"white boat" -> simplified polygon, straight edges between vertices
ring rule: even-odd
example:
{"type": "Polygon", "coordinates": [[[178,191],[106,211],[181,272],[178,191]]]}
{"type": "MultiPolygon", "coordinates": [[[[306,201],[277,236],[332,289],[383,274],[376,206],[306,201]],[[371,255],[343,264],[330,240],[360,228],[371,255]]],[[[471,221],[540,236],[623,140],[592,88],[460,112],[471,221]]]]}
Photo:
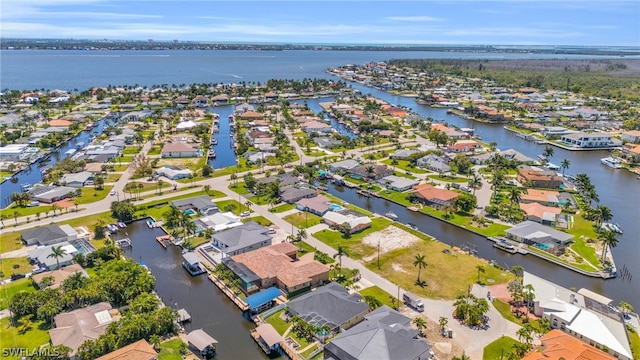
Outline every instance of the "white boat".
{"type": "Polygon", "coordinates": [[[551,170],[558,170],[560,167],[554,164],[550,163],[546,163],[545,166],[547,168],[551,170]]]}
{"type": "Polygon", "coordinates": [[[616,169],[623,168],[622,163],[619,159],[612,157],[601,158],[601,163],[609,167],[616,169]]]}
{"type": "Polygon", "coordinates": [[[79,149],[83,147],[84,147],[85,143],[83,142],[78,142],[76,145],[77,148],[79,149]]]}
{"type": "Polygon", "coordinates": [[[395,220],[399,217],[396,214],[390,211],[386,213],[385,212],[385,216],[393,220],[395,220]]]}
{"type": "Polygon", "coordinates": [[[70,156],[74,155],[77,151],[76,149],[71,149],[67,150],[64,154],[68,156],[70,156]]]}

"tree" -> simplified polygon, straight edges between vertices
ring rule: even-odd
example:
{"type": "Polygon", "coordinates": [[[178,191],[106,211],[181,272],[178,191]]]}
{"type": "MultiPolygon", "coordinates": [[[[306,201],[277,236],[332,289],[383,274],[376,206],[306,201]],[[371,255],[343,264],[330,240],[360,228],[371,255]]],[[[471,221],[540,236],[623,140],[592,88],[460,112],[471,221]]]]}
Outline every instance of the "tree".
{"type": "Polygon", "coordinates": [[[617,235],[613,232],[608,230],[601,230],[598,234],[598,239],[601,240],[603,247],[601,261],[603,263],[607,262],[606,261],[607,250],[611,248],[616,247],[618,243],[617,235]]]}
{"type": "Polygon", "coordinates": [[[634,307],[630,304],[624,301],[620,301],[619,305],[618,306],[620,310],[625,316],[634,311],[634,307]]]}
{"type": "Polygon", "coordinates": [[[416,327],[419,331],[420,335],[423,335],[423,330],[426,329],[427,325],[425,321],[422,317],[418,316],[416,316],[412,321],[412,322],[416,327]]]}
{"type": "Polygon", "coordinates": [[[102,239],[105,237],[105,233],[106,229],[102,220],[99,220],[94,226],[94,235],[95,239],[102,239]]]}
{"type": "Polygon", "coordinates": [[[477,173],[473,172],[472,172],[470,177],[469,180],[468,185],[472,190],[472,194],[475,195],[476,188],[477,189],[481,189],[482,187],[482,182],[480,177],[477,173]]]}
{"type": "Polygon", "coordinates": [[[497,147],[497,142],[493,141],[489,143],[489,148],[491,152],[495,151],[497,147]]]}
{"type": "Polygon", "coordinates": [[[472,211],[476,207],[477,203],[477,199],[474,195],[470,194],[462,194],[453,199],[453,203],[456,208],[461,211],[468,213],[472,211]]]}
{"type": "Polygon", "coordinates": [[[341,274],[342,267],[342,257],[344,256],[348,256],[345,250],[342,246],[338,246],[338,248],[336,254],[333,255],[333,258],[336,259],[336,257],[339,261],[339,268],[338,270],[341,277],[342,273],[341,274]]]}
{"type": "Polygon", "coordinates": [[[366,295],[363,297],[363,301],[368,305],[371,310],[374,310],[378,308],[383,305],[382,304],[380,300],[379,300],[375,297],[371,295],[366,295]]]}
{"type": "Polygon", "coordinates": [[[250,212],[251,207],[254,205],[251,201],[247,200],[244,205],[246,206],[248,212],[249,210],[250,212]]]}
{"type": "Polygon", "coordinates": [[[418,268],[417,280],[417,284],[422,284],[420,277],[421,271],[422,268],[426,268],[427,267],[427,263],[425,261],[425,255],[419,254],[417,254],[413,263],[414,267],[418,268]]]}
{"type": "Polygon", "coordinates": [[[565,174],[565,170],[569,168],[570,166],[570,160],[569,160],[565,158],[565,160],[564,158],[561,163],[562,173],[563,178],[565,174]]]}
{"type": "Polygon", "coordinates": [[[207,195],[210,195],[211,186],[207,184],[203,186],[203,188],[207,195]]]}
{"type": "Polygon", "coordinates": [[[441,332],[444,333],[445,327],[446,327],[448,323],[448,319],[446,317],[442,316],[439,319],[439,324],[441,328],[441,332]]]}
{"type": "Polygon", "coordinates": [[[471,360],[471,358],[465,354],[465,351],[463,351],[463,353],[459,356],[455,356],[451,359],[454,360],[471,360]]]}
{"type": "Polygon", "coordinates": [[[517,205],[520,201],[522,192],[520,188],[516,187],[510,187],[509,190],[509,198],[512,205],[517,205]]]}
{"type": "Polygon", "coordinates": [[[152,334],[149,339],[149,343],[153,346],[156,351],[158,351],[160,346],[161,340],[160,336],[156,334],[152,334]]]}
{"type": "Polygon", "coordinates": [[[307,233],[305,229],[304,228],[300,228],[298,231],[297,236],[296,236],[298,241],[302,241],[302,240],[307,238],[307,233]]]}
{"type": "Polygon", "coordinates": [[[339,230],[342,234],[343,238],[350,238],[352,230],[352,229],[351,225],[347,222],[343,222],[339,227],[339,230]]]}
{"type": "Polygon", "coordinates": [[[51,249],[51,253],[46,257],[49,258],[54,258],[56,261],[57,266],[56,269],[60,269],[60,266],[59,259],[65,256],[66,255],[66,251],[61,247],[63,246],[53,246],[51,249]]]}
{"type": "MultiPolygon", "coordinates": [[[[157,182],[158,194],[160,195],[162,194],[162,190],[164,183],[165,182],[161,179],[158,179],[157,182]]],[[[207,191],[206,188],[205,191],[207,191]]]]}
{"type": "Polygon", "coordinates": [[[546,146],[543,152],[543,154],[547,159],[551,158],[554,154],[554,148],[550,146],[546,146]]]}
{"type": "Polygon", "coordinates": [[[112,202],[111,206],[112,216],[119,220],[121,222],[129,222],[133,220],[136,209],[134,205],[127,201],[123,201],[121,202],[112,202]]]}
{"type": "Polygon", "coordinates": [[[251,192],[253,192],[257,181],[250,172],[249,174],[244,175],[245,188],[251,192]]]}
{"type": "Polygon", "coordinates": [[[202,167],[202,174],[204,177],[208,177],[213,173],[213,169],[210,165],[206,164],[202,167]]]}
{"type": "Polygon", "coordinates": [[[613,218],[613,214],[610,208],[604,205],[598,205],[595,210],[596,217],[597,221],[597,225],[600,226],[605,222],[607,222],[613,218]]]}

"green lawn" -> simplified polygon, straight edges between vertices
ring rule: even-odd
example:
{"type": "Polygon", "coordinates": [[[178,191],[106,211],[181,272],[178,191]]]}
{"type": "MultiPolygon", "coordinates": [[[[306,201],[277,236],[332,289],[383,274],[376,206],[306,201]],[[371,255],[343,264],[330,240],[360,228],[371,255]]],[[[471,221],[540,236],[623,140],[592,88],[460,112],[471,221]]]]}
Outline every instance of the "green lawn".
{"type": "Polygon", "coordinates": [[[117,172],[123,172],[127,170],[129,166],[129,164],[128,163],[120,164],[120,162],[117,163],[120,165],[114,165],[114,171],[117,172]]]}
{"type": "Polygon", "coordinates": [[[37,291],[32,285],[31,279],[24,278],[19,280],[8,283],[0,286],[0,310],[7,309],[9,300],[17,293],[22,291],[29,292],[33,292],[37,291]]]}
{"type": "Polygon", "coordinates": [[[294,209],[296,208],[296,204],[284,203],[284,204],[273,207],[270,211],[274,213],[279,213],[294,209]]]}
{"type": "Polygon", "coordinates": [[[242,195],[249,194],[249,190],[246,188],[246,184],[242,181],[239,181],[238,183],[234,185],[233,183],[227,187],[231,190],[242,195]]]}
{"type": "Polygon", "coordinates": [[[585,219],[580,215],[573,215],[574,220],[573,227],[567,231],[574,236],[574,242],[571,246],[571,248],[588,262],[598,268],[601,268],[600,260],[593,247],[587,243],[587,239],[593,239],[597,241],[598,236],[593,226],[593,223],[585,219]]]}
{"type": "Polygon", "coordinates": [[[7,171],[0,171],[0,177],[5,177],[12,176],[13,174],[13,172],[7,171]]]}
{"type": "Polygon", "coordinates": [[[263,195],[259,196],[255,195],[250,197],[249,196],[248,201],[249,201],[256,205],[265,205],[269,204],[269,197],[265,195],[263,195]]]}
{"type": "Polygon", "coordinates": [[[118,181],[122,175],[123,174],[108,174],[105,179],[105,183],[113,183],[118,181]]]}
{"type": "Polygon", "coordinates": [[[114,186],[104,186],[102,190],[97,190],[94,188],[83,188],[82,193],[79,197],[75,197],[72,199],[76,201],[80,204],[86,204],[95,202],[104,199],[109,193],[114,186]]]}
{"type": "Polygon", "coordinates": [[[216,202],[217,208],[224,212],[227,211],[227,207],[229,206],[233,206],[232,212],[237,215],[241,215],[239,214],[247,210],[247,208],[244,204],[240,204],[237,200],[224,200],[222,201],[216,202]]]}
{"type": "Polygon", "coordinates": [[[139,153],[141,149],[140,147],[136,146],[126,146],[125,149],[122,150],[122,154],[127,155],[134,154],[134,155],[139,153]]]}
{"type": "MultiPolygon", "coordinates": [[[[2,210],[0,210],[0,215],[5,215],[5,221],[9,223],[13,222],[14,216],[14,212],[17,212],[17,217],[19,217],[31,215],[35,215],[41,213],[43,217],[47,212],[51,210],[51,206],[47,205],[42,205],[31,207],[17,207],[15,204],[10,207],[2,210]]],[[[34,220],[36,217],[34,216],[34,220]]]]}
{"type": "Polygon", "coordinates": [[[182,346],[183,342],[179,337],[175,339],[171,340],[160,343],[160,351],[158,355],[158,360],[181,360],[182,356],[180,350],[182,346]]]}
{"type": "Polygon", "coordinates": [[[483,360],[494,360],[504,358],[506,358],[508,353],[512,352],[513,345],[519,343],[518,341],[510,337],[504,336],[487,345],[484,349],[483,356],[483,360]]]}
{"type": "Polygon", "coordinates": [[[352,234],[350,238],[346,239],[342,237],[342,234],[337,231],[331,230],[322,230],[313,234],[314,237],[335,249],[342,246],[351,258],[358,259],[371,255],[375,252],[375,247],[363,244],[360,240],[370,233],[382,230],[391,224],[391,220],[384,218],[373,218],[371,227],[364,230],[356,234],[352,234]]]}
{"type": "Polygon", "coordinates": [[[246,223],[247,222],[254,221],[261,225],[266,226],[271,226],[273,223],[269,220],[266,218],[262,216],[254,216],[250,217],[247,217],[242,219],[242,222],[246,223]]]}
{"type": "MultiPolygon", "coordinates": [[[[412,167],[410,166],[410,162],[406,160],[397,160],[396,159],[397,163],[394,168],[396,168],[411,172],[411,173],[422,174],[428,173],[428,171],[421,168],[416,167],[412,167]]],[[[393,167],[394,165],[391,165],[393,161],[392,159],[386,159],[381,162],[385,164],[393,167]]]]}
{"type": "Polygon", "coordinates": [[[280,335],[283,335],[286,331],[291,325],[290,323],[286,322],[280,318],[280,315],[284,313],[286,311],[283,309],[269,316],[268,318],[264,319],[267,323],[271,324],[280,335]]]}
{"type": "Polygon", "coordinates": [[[630,345],[633,356],[636,359],[640,358],[640,337],[637,330],[631,327],[627,326],[627,332],[629,336],[630,340],[630,345]]]}
{"type": "MultiPolygon", "coordinates": [[[[2,340],[2,346],[4,349],[15,348],[19,348],[32,350],[38,348],[42,345],[48,344],[50,340],[48,330],[45,326],[42,321],[34,321],[30,329],[23,334],[19,333],[17,328],[10,326],[9,320],[8,318],[0,319],[0,337],[2,340]]],[[[17,359],[20,357],[14,356],[3,356],[2,359],[17,359]]]]}
{"type": "MultiPolygon", "coordinates": [[[[161,204],[167,204],[175,200],[183,199],[200,196],[202,195],[206,195],[206,191],[202,190],[200,191],[199,191],[183,194],[162,199],[153,201],[148,203],[137,205],[140,207],[150,207],[161,204]]],[[[211,194],[214,191],[210,191],[211,194]]]]}
{"type": "Polygon", "coordinates": [[[395,297],[390,295],[386,292],[380,288],[376,286],[372,286],[361,290],[358,292],[363,296],[372,296],[379,300],[383,305],[386,305],[393,309],[397,309],[398,303],[398,299],[395,297]],[[395,304],[391,301],[394,300],[395,304]]]}
{"type": "Polygon", "coordinates": [[[322,218],[314,214],[306,212],[298,212],[290,215],[283,217],[283,219],[291,224],[296,227],[301,228],[306,228],[314,226],[321,223],[322,218]]]}
{"type": "MultiPolygon", "coordinates": [[[[493,304],[497,311],[507,320],[522,326],[524,325],[524,320],[526,320],[526,316],[524,315],[518,319],[515,315],[511,310],[511,305],[503,301],[498,299],[494,299],[493,304]]],[[[532,318],[529,322],[534,328],[538,329],[539,325],[538,321],[532,318]]]]}
{"type": "Polygon", "coordinates": [[[2,272],[0,278],[8,278],[14,273],[27,273],[31,271],[32,267],[27,260],[26,256],[20,257],[0,259],[0,272],[2,272]]]}
{"type": "Polygon", "coordinates": [[[300,242],[295,242],[295,245],[298,247],[299,251],[298,250],[298,255],[303,255],[311,252],[315,252],[316,250],[314,247],[307,243],[303,241],[298,241],[300,242]]]}
{"type": "Polygon", "coordinates": [[[440,175],[429,175],[428,177],[432,179],[446,182],[461,183],[465,183],[469,181],[467,178],[461,177],[440,176],[438,176],[440,175]]]}
{"type": "MultiPolygon", "coordinates": [[[[152,190],[156,190],[157,192],[158,186],[157,182],[153,181],[155,182],[132,182],[130,183],[141,184],[144,186],[140,192],[146,192],[152,190]]],[[[165,182],[163,180],[163,183],[161,187],[162,189],[172,187],[171,183],[165,182]]],[[[133,191],[129,190],[123,190],[123,192],[130,193],[134,192],[133,191]]],[[[138,192],[137,189],[136,192],[138,192]]]]}
{"type": "Polygon", "coordinates": [[[567,264],[581,269],[587,271],[595,271],[594,267],[588,264],[584,263],[571,263],[566,260],[566,258],[556,256],[537,248],[533,246],[528,246],[527,248],[530,252],[534,252],[543,256],[557,260],[567,264]]]}
{"type": "Polygon", "coordinates": [[[161,152],[162,147],[160,146],[154,146],[148,151],[147,155],[159,155],[161,152]]]}

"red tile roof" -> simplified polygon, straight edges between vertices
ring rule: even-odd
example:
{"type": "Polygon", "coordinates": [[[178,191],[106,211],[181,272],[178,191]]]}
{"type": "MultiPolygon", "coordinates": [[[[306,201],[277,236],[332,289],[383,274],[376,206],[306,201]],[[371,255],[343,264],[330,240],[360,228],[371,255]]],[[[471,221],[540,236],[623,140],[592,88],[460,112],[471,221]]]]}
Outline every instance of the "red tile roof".
{"type": "Polygon", "coordinates": [[[430,201],[437,200],[446,201],[450,201],[460,195],[459,193],[452,191],[435,187],[429,184],[422,184],[414,187],[412,192],[419,196],[424,198],[430,201]]]}
{"type": "Polygon", "coordinates": [[[541,340],[544,347],[541,352],[533,352],[525,356],[522,360],[557,360],[561,359],[570,360],[615,360],[616,358],[569,335],[559,330],[555,329],[544,335],[541,340]]]}

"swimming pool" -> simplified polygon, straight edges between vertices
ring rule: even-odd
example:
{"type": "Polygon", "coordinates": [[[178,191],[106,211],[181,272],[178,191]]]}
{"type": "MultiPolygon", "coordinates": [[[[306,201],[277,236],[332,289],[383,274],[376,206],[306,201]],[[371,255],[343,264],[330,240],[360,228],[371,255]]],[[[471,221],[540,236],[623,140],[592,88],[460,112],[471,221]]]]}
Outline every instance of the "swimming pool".
{"type": "Polygon", "coordinates": [[[551,244],[537,243],[536,242],[536,247],[543,250],[547,250],[551,248],[552,248],[552,246],[551,244]]]}
{"type": "Polygon", "coordinates": [[[331,211],[335,211],[335,212],[343,210],[344,208],[336,204],[330,204],[329,208],[331,211]]]}
{"type": "Polygon", "coordinates": [[[185,212],[184,213],[188,215],[192,216],[196,214],[196,213],[197,212],[192,209],[187,209],[183,211],[185,212]]]}

